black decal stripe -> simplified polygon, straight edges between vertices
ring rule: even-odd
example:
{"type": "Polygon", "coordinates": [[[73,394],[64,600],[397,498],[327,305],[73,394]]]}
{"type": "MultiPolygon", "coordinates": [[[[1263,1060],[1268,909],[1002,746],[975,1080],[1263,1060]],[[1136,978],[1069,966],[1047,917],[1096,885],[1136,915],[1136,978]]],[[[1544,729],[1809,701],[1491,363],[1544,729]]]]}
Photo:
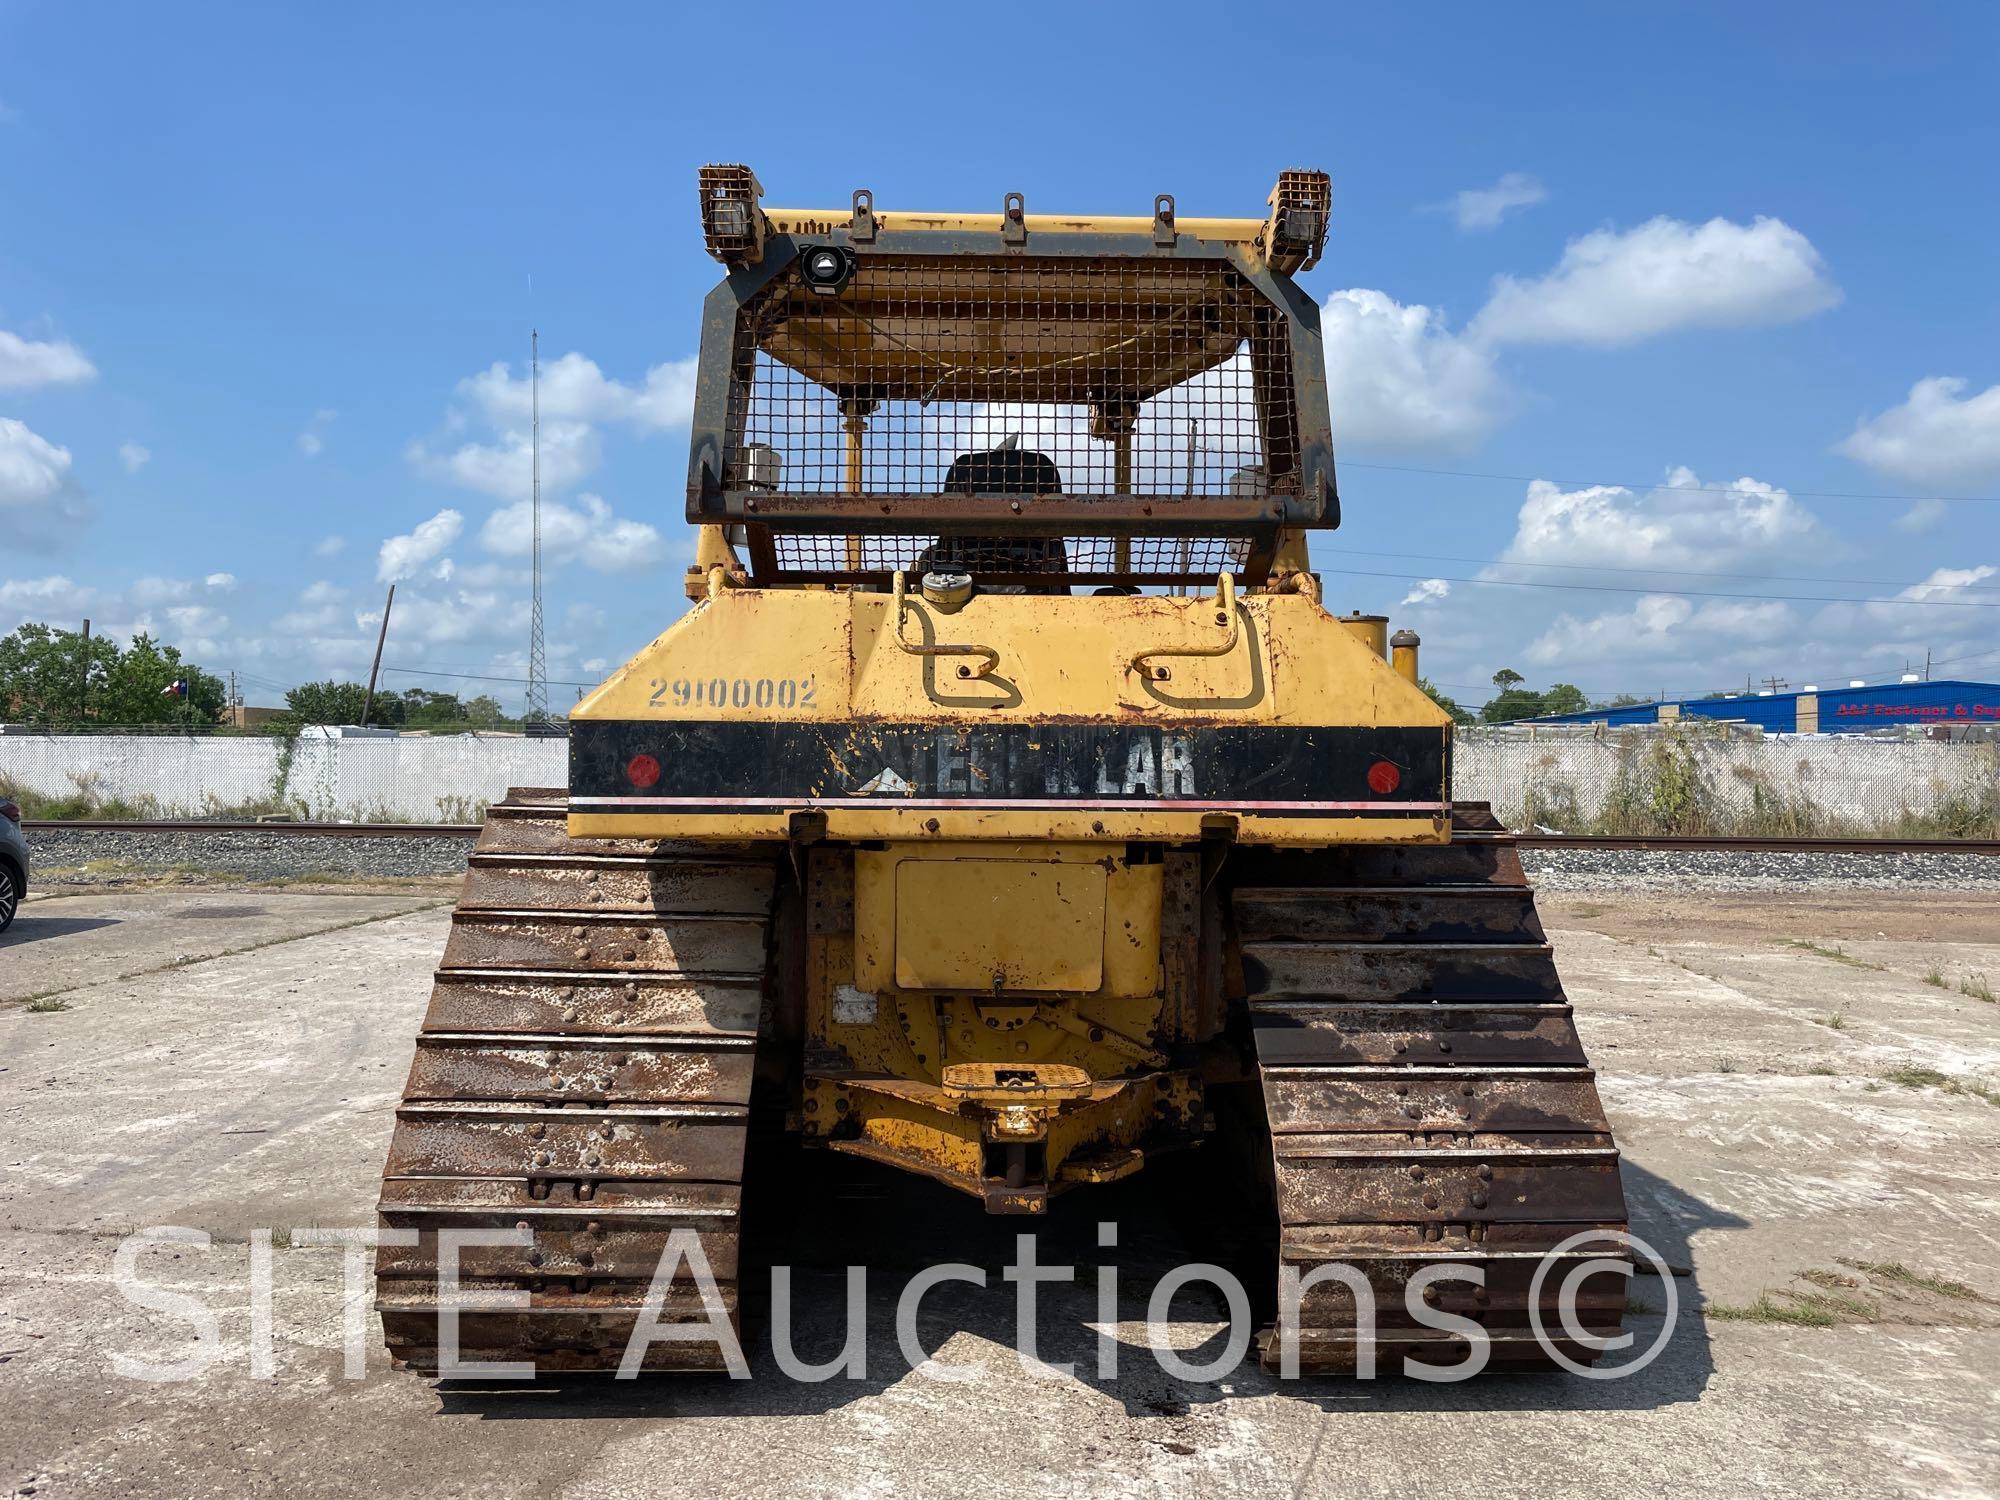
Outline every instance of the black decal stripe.
{"type": "Polygon", "coordinates": [[[1198,726],[1015,723],[979,725],[662,721],[575,721],[571,736],[571,793],[575,806],[598,802],[739,812],[749,808],[841,805],[1241,810],[1316,816],[1430,816],[1445,805],[1448,743],[1441,729],[1302,726],[1198,726]],[[1380,761],[1397,768],[1397,786],[1379,794],[1368,785],[1368,769],[1380,761]],[[661,774],[652,785],[635,784],[627,770],[641,754],[657,762],[661,774]]]}

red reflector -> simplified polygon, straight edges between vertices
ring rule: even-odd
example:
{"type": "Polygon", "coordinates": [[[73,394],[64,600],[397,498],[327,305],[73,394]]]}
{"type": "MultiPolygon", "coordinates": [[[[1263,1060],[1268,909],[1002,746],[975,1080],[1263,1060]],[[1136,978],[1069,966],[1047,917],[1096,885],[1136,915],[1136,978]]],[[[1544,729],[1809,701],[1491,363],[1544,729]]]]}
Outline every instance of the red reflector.
{"type": "Polygon", "coordinates": [[[1375,793],[1384,795],[1395,792],[1400,785],[1401,775],[1399,768],[1387,761],[1377,761],[1370,766],[1366,774],[1366,779],[1369,787],[1375,793]]]}
{"type": "Polygon", "coordinates": [[[645,789],[654,786],[661,777],[661,765],[651,754],[641,753],[629,760],[625,769],[628,780],[637,788],[645,789]]]}

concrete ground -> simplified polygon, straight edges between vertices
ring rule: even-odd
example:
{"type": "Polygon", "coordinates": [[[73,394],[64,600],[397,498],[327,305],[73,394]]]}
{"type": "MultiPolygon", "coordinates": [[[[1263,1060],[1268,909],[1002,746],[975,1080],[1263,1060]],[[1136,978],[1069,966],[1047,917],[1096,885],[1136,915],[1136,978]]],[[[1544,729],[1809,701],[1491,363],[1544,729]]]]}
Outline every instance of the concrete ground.
{"type": "MultiPolygon", "coordinates": [[[[0,949],[0,1482],[39,1496],[138,1494],[753,1495],[1537,1495],[1982,1495],[2000,1487],[2000,1004],[2000,910],[1991,896],[1867,892],[1674,898],[1565,894],[1542,903],[1621,1144],[1635,1230],[1692,1272],[1666,1353],[1630,1380],[1498,1376],[1460,1385],[1328,1381],[1288,1387],[1246,1368],[1216,1386],[1170,1379],[1150,1358],[1138,1326],[1151,1280],[1177,1257],[1166,1194],[1132,1185],[1053,1218],[1040,1232],[1042,1261],[1094,1265],[1097,1211],[1121,1220],[1120,1378],[1096,1375],[1095,1275],[1042,1291],[1043,1357],[1081,1360],[1073,1379],[1031,1380],[1007,1347],[1014,1288],[945,1286],[926,1299],[920,1337],[938,1360],[984,1365],[983,1381],[951,1384],[905,1369],[891,1325],[896,1290],[932,1253],[997,1269],[1012,1259],[1017,1223],[987,1220],[958,1198],[854,1165],[816,1190],[796,1334],[803,1358],[829,1358],[841,1339],[841,1264],[871,1264],[868,1377],[802,1386],[779,1376],[759,1318],[749,1348],[757,1379],[446,1387],[388,1370],[369,1333],[366,1378],[342,1377],[342,1255],[284,1230],[369,1224],[380,1162],[453,892],[442,888],[381,894],[214,890],[61,895],[31,901],[0,949]],[[191,1349],[186,1319],[128,1303],[111,1283],[121,1233],[161,1223],[207,1230],[213,1245],[148,1251],[147,1280],[196,1297],[219,1317],[221,1358],[190,1382],[148,1383],[114,1374],[113,1355],[164,1362],[191,1349]],[[277,1228],[272,1379],[252,1378],[248,1240],[258,1226],[277,1228]]],[[[1221,1307],[1190,1291],[1176,1305],[1188,1358],[1221,1347],[1221,1307]]],[[[1663,1284],[1639,1280],[1642,1339],[1662,1327],[1663,1284]]]]}

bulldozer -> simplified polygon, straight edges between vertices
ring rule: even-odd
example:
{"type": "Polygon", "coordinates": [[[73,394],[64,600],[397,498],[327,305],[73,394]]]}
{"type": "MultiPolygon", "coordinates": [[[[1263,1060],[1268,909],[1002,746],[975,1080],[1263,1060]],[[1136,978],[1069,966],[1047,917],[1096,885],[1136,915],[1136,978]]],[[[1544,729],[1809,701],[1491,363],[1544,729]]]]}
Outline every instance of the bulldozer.
{"type": "MultiPolygon", "coordinates": [[[[1496,1367],[1588,1359],[1621,1328],[1624,1279],[1590,1275],[1573,1317],[1545,1336],[1564,1277],[1610,1252],[1626,1220],[1616,1149],[1512,836],[1484,807],[1451,801],[1452,720],[1419,685],[1418,638],[1373,615],[1329,611],[1308,543],[1341,519],[1318,307],[1294,279],[1323,256],[1332,200],[1325,173],[1284,171],[1256,217],[1182,218],[1169,194],[1132,216],[1031,214],[1019,192],[986,214],[880,210],[864,190],[843,210],[778,210],[744,165],[699,171],[700,227],[724,274],[704,302],[685,499],[694,548],[685,613],[570,712],[568,786],[514,790],[491,809],[472,855],[393,1130],[381,1192],[376,1304],[396,1363],[438,1370],[442,1231],[513,1231],[458,1255],[460,1286],[514,1303],[455,1315],[460,1355],[557,1371],[618,1369],[670,1235],[693,1234],[735,1320],[755,1140],[785,1137],[807,1165],[844,1154],[927,1179],[1000,1215],[1039,1216],[1058,1198],[1169,1168],[1266,1250],[1259,1308],[1285,1274],[1310,1287],[1288,1317],[1300,1369],[1350,1371],[1387,1357],[1459,1358],[1475,1324],[1496,1367]],[[1379,1310],[1367,1327],[1354,1282],[1312,1275],[1335,1263],[1356,1269],[1379,1310]],[[1477,1282],[1425,1276],[1437,1265],[1484,1272],[1477,1282]]],[[[722,1369],[720,1338],[650,1342],[643,1369],[722,1369]]],[[[699,1320],[705,1304],[680,1280],[654,1298],[665,1320],[699,1320]]],[[[1257,1346],[1275,1369],[1282,1340],[1273,1322],[1257,1346]]]]}

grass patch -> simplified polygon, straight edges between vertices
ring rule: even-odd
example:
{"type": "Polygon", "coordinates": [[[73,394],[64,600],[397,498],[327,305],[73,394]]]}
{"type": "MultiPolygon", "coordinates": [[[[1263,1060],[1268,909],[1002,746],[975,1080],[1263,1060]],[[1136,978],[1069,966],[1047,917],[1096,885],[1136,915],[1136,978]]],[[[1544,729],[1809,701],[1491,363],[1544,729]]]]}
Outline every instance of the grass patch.
{"type": "Polygon", "coordinates": [[[1990,1105],[2000,1107],[2000,1090],[1975,1080],[1952,1077],[1936,1069],[1915,1065],[1902,1065],[1881,1075],[1884,1081],[1908,1089],[1933,1088],[1949,1096],[1968,1096],[1978,1098],[1990,1105]]]}
{"type": "Polygon", "coordinates": [[[1825,959],[1852,967],[1877,971],[1881,971],[1883,966],[1849,955],[1838,945],[1830,947],[1799,939],[1784,939],[1785,945],[1808,952],[1825,959]]]}
{"type": "Polygon", "coordinates": [[[1996,996],[1985,974],[1981,972],[1967,975],[1961,979],[1958,987],[1961,994],[1986,1003],[1996,1003],[1996,996]]]}
{"type": "Polygon", "coordinates": [[[1949,1076],[1935,1069],[1914,1065],[1903,1065],[1882,1074],[1883,1080],[1901,1087],[1913,1089],[1944,1086],[1952,1081],[1949,1076]]]}
{"type": "Polygon", "coordinates": [[[29,1013],[55,1013],[70,1010],[71,1006],[57,994],[50,994],[30,999],[25,1008],[29,1013]]]}
{"type": "Polygon", "coordinates": [[[1741,1305],[1709,1304],[1703,1315],[1713,1320],[1763,1323],[1804,1327],[1825,1327],[1876,1320],[1879,1314],[1874,1304],[1850,1291],[1859,1285],[1852,1279],[1831,1271],[1807,1271],[1799,1274],[1814,1289],[1802,1291],[1785,1289],[1764,1291],[1752,1303],[1741,1305]]]}
{"type": "Polygon", "coordinates": [[[1928,969],[1923,978],[1923,982],[1927,985],[1943,989],[1949,987],[1947,982],[1940,969],[1934,965],[1928,969]]]}
{"type": "Polygon", "coordinates": [[[1808,1327],[1833,1327],[1839,1321],[1830,1311],[1801,1299],[1787,1298],[1766,1291],[1749,1304],[1738,1305],[1712,1303],[1703,1309],[1703,1316],[1712,1321],[1761,1323],[1808,1327]]]}
{"type": "Polygon", "coordinates": [[[161,816],[159,805],[152,798],[129,799],[106,793],[97,773],[72,771],[69,777],[74,790],[66,793],[46,794],[37,792],[11,777],[0,776],[0,800],[11,800],[20,807],[24,818],[53,820],[98,819],[144,820],[161,816]]]}
{"type": "Polygon", "coordinates": [[[1950,1299],[1975,1302],[1988,1305],[2000,1305],[1999,1301],[1962,1282],[1946,1278],[1926,1275],[1911,1269],[1899,1262],[1871,1262],[1842,1259],[1839,1264],[1864,1272],[1872,1279],[1890,1284],[1919,1290],[1950,1299]]]}
{"type": "Polygon", "coordinates": [[[1813,1017],[1815,1023],[1836,1031],[1845,1031],[1848,1027],[1845,1011],[1835,1011],[1823,1017],[1813,1017]]]}
{"type": "Polygon", "coordinates": [[[1814,1065],[1808,1069],[1808,1076],[1830,1077],[1839,1076],[1839,1071],[1831,1065],[1822,1063],[1814,1065]]]}

